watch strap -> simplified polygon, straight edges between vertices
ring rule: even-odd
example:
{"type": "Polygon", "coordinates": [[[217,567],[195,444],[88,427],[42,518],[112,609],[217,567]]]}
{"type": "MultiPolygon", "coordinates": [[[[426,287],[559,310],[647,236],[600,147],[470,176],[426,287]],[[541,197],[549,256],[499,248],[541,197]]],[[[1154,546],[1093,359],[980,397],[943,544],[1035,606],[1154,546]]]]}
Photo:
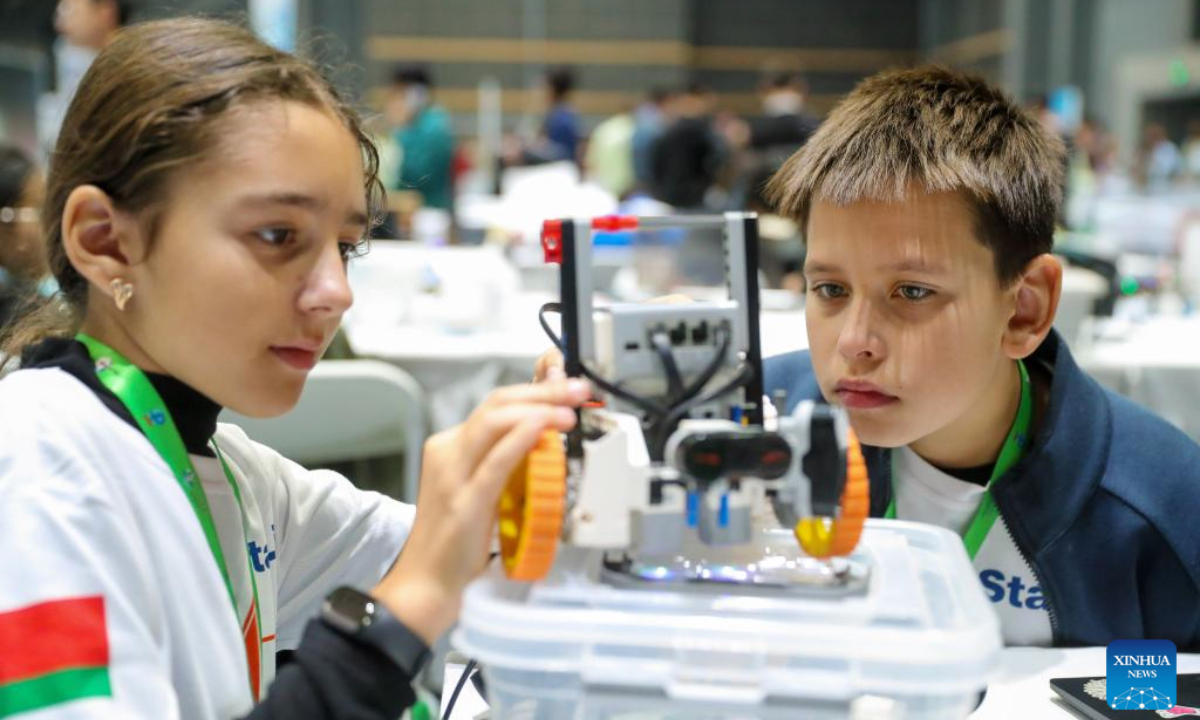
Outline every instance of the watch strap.
{"type": "Polygon", "coordinates": [[[349,587],[341,587],[331,592],[322,605],[320,616],[323,622],[348,638],[374,647],[400,667],[410,678],[414,678],[423,668],[430,656],[430,647],[390,612],[384,604],[367,594],[349,587]]]}

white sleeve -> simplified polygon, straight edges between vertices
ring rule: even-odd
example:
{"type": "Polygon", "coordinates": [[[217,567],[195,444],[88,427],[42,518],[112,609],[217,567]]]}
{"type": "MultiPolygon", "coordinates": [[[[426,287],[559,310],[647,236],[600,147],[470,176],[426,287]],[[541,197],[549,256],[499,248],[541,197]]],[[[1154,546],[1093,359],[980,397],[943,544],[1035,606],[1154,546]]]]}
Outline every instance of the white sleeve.
{"type": "Polygon", "coordinates": [[[416,508],[374,492],[359,490],[344,476],[328,470],[308,470],[266,447],[249,440],[240,429],[222,425],[222,450],[229,441],[244,448],[249,444],[255,457],[246,459],[259,466],[253,471],[260,477],[275,479],[270,490],[278,545],[278,573],[277,648],[293,649],[299,644],[306,622],[316,615],[325,596],[341,584],[369,591],[391,567],[411,529],[416,508]]]}
{"type": "Polygon", "coordinates": [[[345,477],[330,471],[306,471],[294,464],[293,471],[285,475],[286,494],[278,499],[287,508],[278,515],[283,521],[279,539],[282,562],[279,585],[278,648],[291,649],[299,644],[305,623],[316,614],[325,596],[339,585],[349,585],[365,591],[377,584],[394,562],[412,526],[415,508],[377,493],[358,490],[345,477]]]}
{"type": "Polygon", "coordinates": [[[0,453],[0,641],[0,718],[14,714],[34,720],[133,719],[172,719],[180,717],[179,699],[171,683],[163,606],[144,552],[146,542],[89,462],[7,422],[0,422],[9,451],[0,453]]]}

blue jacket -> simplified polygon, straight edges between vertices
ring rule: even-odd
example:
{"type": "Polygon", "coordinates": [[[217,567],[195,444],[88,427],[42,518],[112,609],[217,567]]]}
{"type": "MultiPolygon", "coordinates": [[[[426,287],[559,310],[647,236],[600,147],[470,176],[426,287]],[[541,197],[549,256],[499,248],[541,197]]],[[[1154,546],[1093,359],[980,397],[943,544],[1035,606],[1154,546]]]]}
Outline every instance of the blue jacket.
{"type": "MultiPolygon", "coordinates": [[[[1055,646],[1104,645],[1115,639],[1170,639],[1180,651],[1200,651],[1200,447],[1175,428],[1134,403],[1102,388],[1077,366],[1058,334],[1053,332],[1035,353],[1054,367],[1050,397],[1040,429],[1025,457],[989,487],[1017,547],[1038,577],[1047,602],[1055,646]]],[[[822,400],[807,351],[770,358],[764,364],[766,394],[787,390],[789,412],[801,399],[822,400]]],[[[889,449],[864,446],[871,483],[871,515],[882,516],[892,497],[889,449]]]]}

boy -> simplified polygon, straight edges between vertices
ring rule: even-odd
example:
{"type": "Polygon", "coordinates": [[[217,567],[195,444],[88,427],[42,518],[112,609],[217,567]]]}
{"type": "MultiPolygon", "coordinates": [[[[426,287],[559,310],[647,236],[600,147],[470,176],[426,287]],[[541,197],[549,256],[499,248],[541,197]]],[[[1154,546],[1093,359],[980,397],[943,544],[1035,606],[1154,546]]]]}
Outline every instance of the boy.
{"type": "Polygon", "coordinates": [[[806,234],[807,328],[811,351],[772,358],[765,363],[766,392],[788,391],[788,410],[803,399],[822,399],[846,407],[869,462],[872,513],[946,526],[962,534],[986,593],[999,613],[1006,643],[1025,645],[1105,645],[1114,639],[1171,639],[1181,650],[1200,649],[1200,525],[1193,516],[1200,479],[1200,447],[1158,417],[1103,389],[1077,367],[1052,325],[1061,289],[1061,267],[1050,254],[1062,183],[1063,146],[984,81],[935,67],[886,72],[862,82],[772,180],[769,191],[783,213],[798,219],[806,234]]]}

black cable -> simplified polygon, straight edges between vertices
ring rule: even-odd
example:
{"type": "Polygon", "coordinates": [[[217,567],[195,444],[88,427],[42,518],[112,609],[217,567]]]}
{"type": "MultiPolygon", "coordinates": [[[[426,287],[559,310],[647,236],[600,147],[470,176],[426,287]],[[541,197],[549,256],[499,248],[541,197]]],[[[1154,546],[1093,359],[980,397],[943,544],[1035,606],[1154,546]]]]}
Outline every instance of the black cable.
{"type": "Polygon", "coordinates": [[[442,713],[442,720],[449,720],[453,711],[455,705],[460,694],[471,674],[477,664],[475,660],[470,660],[464,668],[456,686],[450,697],[445,708],[442,713]]]}
{"type": "MultiPolygon", "coordinates": [[[[697,397],[721,368],[732,341],[732,335],[727,328],[719,326],[716,331],[720,338],[720,345],[707,366],[693,382],[681,391],[680,397],[671,399],[673,404],[668,408],[616,385],[599,376],[581,362],[579,366],[582,374],[603,390],[643,409],[651,415],[650,430],[653,440],[649,449],[652,460],[662,461],[666,442],[671,432],[681,419],[694,408],[751,382],[754,378],[754,370],[749,366],[742,366],[737,375],[728,382],[715,390],[697,397]]],[[[539,311],[539,321],[545,333],[559,350],[563,352],[563,343],[548,325],[545,316],[546,312],[561,312],[561,303],[550,302],[543,305],[539,311]]]]}
{"type": "MultiPolygon", "coordinates": [[[[638,407],[657,418],[661,418],[668,413],[669,409],[656,402],[636,394],[610,382],[596,374],[584,364],[580,362],[580,369],[583,375],[603,390],[638,407]]],[[[545,303],[539,311],[539,321],[545,333],[560,351],[564,351],[561,339],[557,336],[549,326],[545,318],[545,312],[561,312],[561,305],[557,303],[545,303]]]]}
{"type": "Polygon", "coordinates": [[[696,407],[711,401],[729,392],[743,387],[753,381],[755,377],[754,369],[749,365],[742,365],[739,369],[739,373],[724,385],[704,395],[693,399],[674,408],[668,416],[668,420],[679,421],[689,412],[696,407]]]}
{"type": "Polygon", "coordinates": [[[742,365],[738,374],[725,384],[710,392],[678,405],[655,427],[655,436],[650,450],[652,458],[662,461],[665,451],[665,446],[674,427],[693,409],[752,382],[755,376],[753,368],[748,365],[742,365]]]}
{"type": "Polygon", "coordinates": [[[669,403],[673,404],[680,401],[684,392],[684,388],[677,363],[674,356],[669,335],[665,330],[660,329],[652,333],[650,339],[652,347],[656,352],[663,366],[668,382],[667,398],[669,403]]]}
{"type": "Polygon", "coordinates": [[[603,390],[615,396],[633,404],[655,417],[664,417],[670,410],[660,404],[636,394],[608,381],[595,373],[585,365],[581,363],[580,368],[583,375],[603,390]]]}
{"type": "Polygon", "coordinates": [[[732,340],[731,334],[725,327],[717,327],[716,334],[719,341],[718,349],[707,365],[691,384],[676,398],[668,415],[660,417],[650,427],[650,448],[651,458],[659,461],[663,460],[662,454],[665,449],[665,440],[660,442],[658,438],[666,438],[673,430],[678,421],[671,420],[669,414],[685,404],[689,408],[695,407],[690,401],[701,392],[722,367],[732,340]]]}
{"type": "Polygon", "coordinates": [[[560,352],[565,352],[561,339],[553,331],[546,320],[545,313],[550,312],[554,312],[561,315],[562,310],[561,303],[553,302],[547,302],[540,307],[538,314],[539,322],[544,332],[560,352]]]}
{"type": "Polygon", "coordinates": [[[683,391],[681,395],[675,402],[675,406],[692,398],[701,391],[720,369],[730,346],[732,341],[731,334],[723,327],[718,327],[714,333],[720,338],[718,350],[698,377],[687,387],[683,391]]]}

